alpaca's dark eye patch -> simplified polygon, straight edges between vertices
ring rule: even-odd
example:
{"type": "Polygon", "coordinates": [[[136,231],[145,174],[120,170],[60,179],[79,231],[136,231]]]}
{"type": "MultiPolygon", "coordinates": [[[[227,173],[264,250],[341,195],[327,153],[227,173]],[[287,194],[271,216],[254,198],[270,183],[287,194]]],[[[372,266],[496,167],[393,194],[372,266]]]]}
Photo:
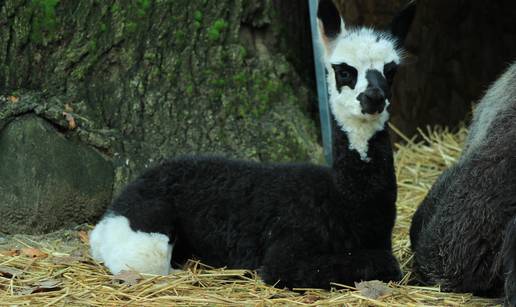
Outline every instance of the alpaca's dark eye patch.
{"type": "Polygon", "coordinates": [[[332,64],[333,69],[335,72],[335,76],[337,88],[339,91],[343,86],[347,86],[354,90],[355,84],[356,86],[358,72],[355,68],[345,63],[338,64],[332,64]]]}
{"type": "Polygon", "coordinates": [[[391,84],[392,85],[393,80],[398,68],[398,64],[396,64],[393,60],[392,62],[385,64],[383,69],[383,73],[390,87],[391,84]]]}

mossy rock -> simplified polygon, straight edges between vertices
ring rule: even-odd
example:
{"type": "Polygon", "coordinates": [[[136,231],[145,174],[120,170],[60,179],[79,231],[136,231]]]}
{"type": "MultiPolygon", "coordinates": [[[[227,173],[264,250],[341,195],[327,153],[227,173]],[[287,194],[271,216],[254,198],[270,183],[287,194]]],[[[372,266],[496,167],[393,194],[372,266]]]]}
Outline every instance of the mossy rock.
{"type": "Polygon", "coordinates": [[[24,115],[14,120],[0,132],[0,215],[2,219],[0,226],[0,233],[42,233],[81,223],[95,221],[104,211],[111,199],[114,173],[111,162],[91,147],[68,139],[49,122],[35,115],[24,115]]]}

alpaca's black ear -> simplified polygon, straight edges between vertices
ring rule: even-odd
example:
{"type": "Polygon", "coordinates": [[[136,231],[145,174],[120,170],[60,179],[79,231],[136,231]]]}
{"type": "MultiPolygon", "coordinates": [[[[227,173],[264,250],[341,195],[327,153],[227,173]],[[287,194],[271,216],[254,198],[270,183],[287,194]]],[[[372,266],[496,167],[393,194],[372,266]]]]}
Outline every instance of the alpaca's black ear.
{"type": "Polygon", "coordinates": [[[339,35],[341,31],[342,23],[340,15],[338,10],[332,0],[320,0],[318,7],[317,16],[322,24],[322,33],[326,38],[330,40],[335,39],[339,35]]]}
{"type": "Polygon", "coordinates": [[[332,43],[342,32],[344,28],[344,22],[341,17],[339,12],[332,0],[320,0],[318,5],[317,16],[319,23],[319,32],[321,41],[324,48],[326,52],[326,55],[330,54],[332,43]]]}
{"type": "Polygon", "coordinates": [[[402,10],[397,13],[391,22],[390,30],[393,35],[397,39],[400,46],[403,46],[406,37],[410,29],[410,27],[414,18],[416,10],[416,1],[410,1],[402,10]]]}

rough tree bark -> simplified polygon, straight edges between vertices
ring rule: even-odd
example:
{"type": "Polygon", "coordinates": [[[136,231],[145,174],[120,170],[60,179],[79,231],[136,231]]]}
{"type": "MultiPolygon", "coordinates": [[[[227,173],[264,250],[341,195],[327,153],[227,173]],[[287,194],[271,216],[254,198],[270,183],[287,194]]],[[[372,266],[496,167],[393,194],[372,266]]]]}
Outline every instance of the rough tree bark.
{"type": "MultiPolygon", "coordinates": [[[[268,0],[252,1],[241,0],[223,1],[190,0],[164,1],[155,0],[111,1],[7,0],[0,5],[0,94],[5,95],[0,104],[0,232],[41,232],[84,221],[94,221],[121,187],[145,168],[167,157],[195,153],[218,153],[226,156],[268,161],[321,161],[321,151],[314,122],[309,115],[313,95],[282,52],[289,43],[282,34],[282,20],[278,4],[268,0]],[[46,176],[35,176],[34,168],[44,167],[46,176]],[[43,219],[44,211],[54,213],[52,223],[43,219]],[[73,214],[62,208],[88,208],[73,214]],[[59,171],[59,160],[69,173],[59,171]],[[8,172],[18,172],[10,181],[8,172]],[[32,197],[23,196],[29,193],[38,194],[32,197]]],[[[310,41],[290,48],[311,48],[310,41]]],[[[302,4],[306,1],[296,1],[292,5],[302,4]]]]}

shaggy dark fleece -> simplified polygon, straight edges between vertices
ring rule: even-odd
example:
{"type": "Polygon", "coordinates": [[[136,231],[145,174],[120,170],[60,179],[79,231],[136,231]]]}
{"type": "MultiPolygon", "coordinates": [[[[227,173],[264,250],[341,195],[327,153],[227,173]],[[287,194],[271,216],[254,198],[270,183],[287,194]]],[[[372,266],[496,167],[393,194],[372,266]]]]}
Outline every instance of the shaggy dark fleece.
{"type": "Polygon", "coordinates": [[[513,271],[516,242],[514,226],[507,228],[508,223],[516,214],[516,65],[513,65],[490,89],[477,107],[463,154],[457,163],[440,176],[414,215],[410,232],[412,248],[415,253],[414,260],[414,268],[419,279],[425,283],[442,285],[443,290],[458,292],[472,292],[479,295],[496,296],[503,294],[505,271],[508,275],[506,288],[510,290],[507,294],[514,303],[516,278],[513,271]],[[502,253],[502,246],[505,240],[506,252],[502,253]]]}
{"type": "Polygon", "coordinates": [[[506,231],[505,236],[503,247],[504,270],[506,276],[504,289],[506,294],[505,297],[505,306],[516,306],[516,218],[513,218],[509,224],[506,231]]]}
{"type": "Polygon", "coordinates": [[[128,218],[132,229],[166,234],[174,244],[173,263],[180,264],[189,258],[196,258],[211,266],[257,269],[265,282],[273,284],[280,280],[279,286],[328,288],[331,281],[347,284],[362,280],[378,279],[386,281],[401,279],[401,274],[397,262],[391,253],[391,234],[395,218],[396,185],[390,141],[387,131],[378,132],[369,142],[371,162],[363,162],[357,152],[349,150],[346,135],[338,129],[335,134],[337,156],[333,168],[304,164],[268,164],[229,160],[215,157],[185,157],[171,160],[149,170],[127,187],[113,204],[108,214],[122,215],[128,218]]]}

